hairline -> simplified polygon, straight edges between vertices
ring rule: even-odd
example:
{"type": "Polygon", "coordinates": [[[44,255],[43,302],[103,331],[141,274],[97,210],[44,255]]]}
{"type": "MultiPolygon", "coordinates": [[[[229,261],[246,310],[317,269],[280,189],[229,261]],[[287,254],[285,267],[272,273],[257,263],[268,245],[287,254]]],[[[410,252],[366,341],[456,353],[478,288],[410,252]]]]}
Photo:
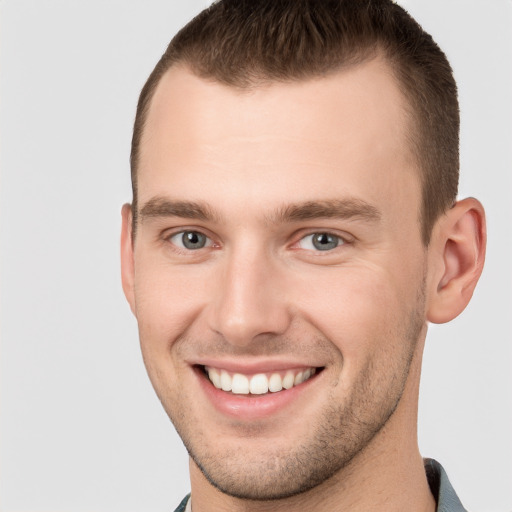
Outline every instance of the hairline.
{"type": "MultiPolygon", "coordinates": [[[[184,56],[177,58],[169,58],[164,67],[157,65],[150,77],[156,74],[157,81],[152,83],[151,89],[145,97],[139,115],[139,131],[135,148],[136,152],[131,157],[133,195],[132,212],[132,233],[135,238],[138,216],[138,185],[137,180],[139,169],[141,150],[147,123],[154,97],[165,75],[175,69],[187,70],[196,77],[210,82],[224,85],[240,92],[249,92],[276,84],[290,84],[306,82],[311,80],[322,79],[367,63],[379,58],[390,71],[390,75],[403,98],[403,107],[404,121],[409,124],[410,130],[405,130],[404,139],[412,157],[415,161],[420,182],[420,205],[417,214],[422,240],[425,246],[429,245],[433,224],[428,218],[425,206],[427,202],[427,187],[426,183],[427,171],[423,156],[422,131],[419,108],[414,96],[408,89],[400,75],[401,70],[392,52],[386,49],[384,43],[378,42],[373,46],[361,47],[351,58],[342,62],[337,66],[331,66],[323,72],[310,72],[301,76],[273,77],[261,70],[255,71],[252,75],[226,80],[209,73],[202,72],[200,68],[184,56]]],[[[136,135],[134,131],[133,137],[135,141],[136,135]]]]}

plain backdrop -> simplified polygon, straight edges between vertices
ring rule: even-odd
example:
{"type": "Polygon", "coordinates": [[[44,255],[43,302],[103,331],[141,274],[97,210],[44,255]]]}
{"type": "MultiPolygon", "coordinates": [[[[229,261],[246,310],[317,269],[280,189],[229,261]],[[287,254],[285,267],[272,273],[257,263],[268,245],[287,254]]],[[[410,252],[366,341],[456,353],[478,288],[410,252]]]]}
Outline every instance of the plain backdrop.
{"type": "MultiPolygon", "coordinates": [[[[139,352],[137,329],[121,290],[118,251],[121,204],[130,200],[128,155],[135,107],[140,88],[175,31],[208,3],[204,1],[146,0],[0,0],[0,154],[1,176],[0,203],[1,284],[0,509],[4,512],[171,511],[189,490],[187,455],[150,386],[139,352]]],[[[508,0],[405,0],[401,2],[435,38],[451,60],[460,90],[462,124],[461,143],[461,196],[475,195],[487,206],[489,241],[486,269],[469,308],[451,324],[431,327],[427,341],[420,401],[419,435],[422,454],[441,460],[464,504],[474,512],[512,511],[512,206],[512,2],[508,0]]]]}

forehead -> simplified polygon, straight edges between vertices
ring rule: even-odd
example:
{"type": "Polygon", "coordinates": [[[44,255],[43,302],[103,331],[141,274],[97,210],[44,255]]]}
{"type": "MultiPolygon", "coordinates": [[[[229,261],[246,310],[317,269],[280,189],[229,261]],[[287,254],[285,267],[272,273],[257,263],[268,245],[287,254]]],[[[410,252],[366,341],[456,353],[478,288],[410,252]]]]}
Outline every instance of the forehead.
{"type": "Polygon", "coordinates": [[[155,196],[183,194],[188,199],[206,201],[226,194],[243,208],[251,198],[264,198],[268,204],[286,203],[292,194],[295,200],[311,200],[326,194],[357,196],[364,195],[366,200],[378,201],[410,188],[420,188],[416,167],[408,142],[407,104],[396,83],[390,67],[379,58],[321,78],[304,81],[268,84],[248,89],[239,89],[197,77],[185,67],[174,67],[164,75],[153,97],[141,143],[138,175],[139,205],[155,196]]]}

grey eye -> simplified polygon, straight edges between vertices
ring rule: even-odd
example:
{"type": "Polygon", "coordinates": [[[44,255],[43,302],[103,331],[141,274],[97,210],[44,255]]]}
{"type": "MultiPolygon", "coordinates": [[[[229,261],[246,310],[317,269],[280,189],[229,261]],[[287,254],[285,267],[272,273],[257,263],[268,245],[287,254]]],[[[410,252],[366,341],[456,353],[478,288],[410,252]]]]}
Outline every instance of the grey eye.
{"type": "Polygon", "coordinates": [[[326,233],[313,233],[302,238],[299,243],[299,246],[303,249],[322,251],[328,251],[334,249],[345,242],[343,240],[341,237],[332,234],[326,233]]]}
{"type": "Polygon", "coordinates": [[[208,237],[201,233],[196,231],[182,231],[184,232],[177,233],[170,238],[170,241],[175,245],[181,248],[189,250],[194,250],[201,249],[212,244],[208,237]]]}
{"type": "Polygon", "coordinates": [[[312,243],[316,249],[326,251],[324,250],[329,250],[333,249],[339,245],[339,238],[335,236],[325,233],[319,233],[313,235],[312,243]]]}

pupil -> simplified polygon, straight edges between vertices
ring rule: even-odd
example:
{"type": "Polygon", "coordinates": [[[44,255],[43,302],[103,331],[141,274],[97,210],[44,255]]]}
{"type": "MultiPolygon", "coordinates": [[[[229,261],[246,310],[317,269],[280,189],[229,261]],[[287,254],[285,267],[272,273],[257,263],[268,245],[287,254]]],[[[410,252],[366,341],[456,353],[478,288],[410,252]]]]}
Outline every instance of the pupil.
{"type": "Polygon", "coordinates": [[[183,236],[183,244],[186,248],[191,249],[197,249],[205,247],[206,237],[200,233],[194,232],[185,232],[183,236]]]}
{"type": "Polygon", "coordinates": [[[337,237],[330,235],[326,233],[319,233],[313,237],[313,243],[316,248],[323,251],[333,249],[337,247],[338,243],[337,237]]]}

